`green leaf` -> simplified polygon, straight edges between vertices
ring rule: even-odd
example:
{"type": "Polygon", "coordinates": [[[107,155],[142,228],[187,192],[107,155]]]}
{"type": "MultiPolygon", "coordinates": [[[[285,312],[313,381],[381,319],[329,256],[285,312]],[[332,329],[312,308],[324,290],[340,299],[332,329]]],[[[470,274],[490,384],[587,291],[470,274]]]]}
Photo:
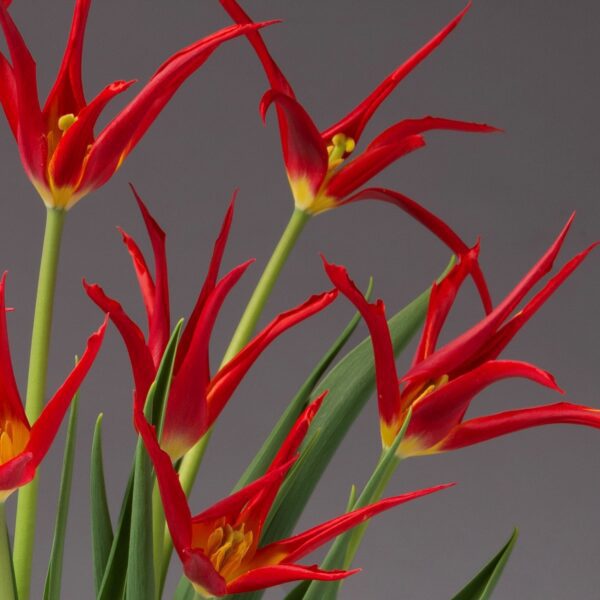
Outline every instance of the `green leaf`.
{"type": "Polygon", "coordinates": [[[44,600],[60,600],[65,537],[69,510],[70,494],[72,485],[78,412],[79,396],[77,392],[72,400],[66,438],[56,519],[54,535],[44,590],[44,600]]]}
{"type": "MultiPolygon", "coordinates": [[[[328,374],[316,388],[313,397],[327,390],[330,390],[314,420],[301,449],[302,465],[296,465],[284,483],[269,515],[261,543],[263,545],[288,537],[292,532],[310,497],[331,459],[353,423],[373,393],[375,386],[374,361],[370,337],[367,337],[341,360],[328,374]]],[[[395,354],[397,355],[404,349],[423,323],[427,309],[429,294],[428,289],[388,321],[395,354]]],[[[262,596],[262,591],[243,595],[244,600],[254,600],[262,596]]]]}
{"type": "Polygon", "coordinates": [[[174,596],[174,600],[196,600],[197,596],[195,591],[186,577],[182,577],[178,583],[174,596]]]}
{"type": "Polygon", "coordinates": [[[94,430],[91,455],[90,491],[92,547],[95,590],[97,596],[99,592],[106,567],[108,561],[113,540],[113,533],[106,493],[103,462],[101,428],[103,416],[101,413],[97,419],[94,430]]]}
{"type": "MultiPolygon", "coordinates": [[[[236,485],[233,491],[237,491],[246,485],[262,476],[266,471],[298,417],[307,405],[311,394],[323,375],[341,351],[353,333],[361,319],[360,313],[357,312],[308,377],[271,432],[261,448],[248,467],[236,485]]],[[[365,296],[369,299],[372,292],[373,281],[371,277],[365,296]]]]}
{"type": "Polygon", "coordinates": [[[477,574],[464,589],[454,596],[452,600],[488,600],[492,594],[511,554],[518,537],[518,530],[515,528],[509,540],[496,556],[477,574]]]}
{"type": "MultiPolygon", "coordinates": [[[[392,445],[382,453],[377,465],[356,502],[349,504],[347,512],[361,508],[378,501],[382,496],[384,491],[400,460],[395,454],[407,430],[412,414],[410,410],[392,445]]],[[[323,569],[327,570],[340,569],[349,569],[368,525],[368,521],[337,537],[325,558],[319,566],[323,569]]],[[[342,580],[333,582],[311,581],[303,600],[331,600],[336,599],[342,580]]]]}

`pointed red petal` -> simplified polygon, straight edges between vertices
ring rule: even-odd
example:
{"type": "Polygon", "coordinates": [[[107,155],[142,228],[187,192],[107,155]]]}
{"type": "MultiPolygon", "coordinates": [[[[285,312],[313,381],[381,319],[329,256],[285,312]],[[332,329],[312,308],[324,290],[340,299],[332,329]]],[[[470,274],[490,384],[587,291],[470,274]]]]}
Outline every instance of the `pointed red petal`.
{"type": "MultiPolygon", "coordinates": [[[[390,203],[398,207],[424,226],[443,242],[457,255],[466,254],[469,250],[468,246],[461,239],[445,222],[418,203],[399,192],[382,188],[367,188],[344,200],[343,204],[364,200],[377,200],[390,203]]],[[[479,292],[485,310],[488,314],[492,309],[492,303],[487,284],[478,264],[475,264],[471,274],[479,292]]]]}
{"type": "Polygon", "coordinates": [[[92,301],[103,311],[108,315],[121,334],[129,355],[133,374],[137,401],[143,404],[150,386],[155,378],[155,370],[152,358],[141,330],[127,315],[120,304],[115,300],[107,296],[99,285],[95,284],[90,285],[84,279],[83,284],[86,292],[92,301]]]}
{"type": "Polygon", "coordinates": [[[411,369],[401,380],[406,381],[424,377],[429,377],[433,374],[435,378],[444,374],[449,374],[471,359],[490,339],[498,328],[509,316],[528,292],[532,289],[538,281],[550,271],[567,234],[573,220],[573,215],[550,247],[542,257],[518,284],[490,314],[473,327],[437,351],[432,355],[411,369]]]}
{"type": "Polygon", "coordinates": [[[118,168],[127,155],[136,145],[183,82],[199,68],[219,45],[228,40],[246,33],[250,30],[268,25],[269,23],[248,26],[232,26],[221,30],[179,51],[163,64],[147,84],[138,94],[107,126],[100,134],[90,150],[83,179],[80,185],[85,189],[98,187],[107,181],[118,168]]]}
{"type": "Polygon", "coordinates": [[[425,141],[421,136],[415,135],[404,138],[398,142],[389,144],[370,147],[356,158],[345,164],[339,169],[327,183],[325,187],[325,194],[342,202],[348,196],[353,193],[361,186],[398,159],[425,146],[425,141]]]}
{"type": "Polygon", "coordinates": [[[0,502],[4,502],[6,498],[3,493],[9,492],[30,482],[35,476],[35,466],[33,466],[33,455],[29,452],[24,452],[15,457],[7,462],[0,465],[0,502]]]}
{"type": "MultiPolygon", "coordinates": [[[[253,47],[265,71],[271,87],[275,90],[283,92],[289,96],[295,97],[293,90],[281,70],[275,62],[269,52],[259,32],[255,30],[247,33],[246,36],[253,47]]],[[[222,6],[236,23],[241,24],[252,24],[253,22],[247,14],[235,0],[219,0],[222,6]]]]}
{"type": "Polygon", "coordinates": [[[332,264],[323,259],[324,266],[327,274],[334,285],[341,292],[353,303],[360,312],[369,330],[375,359],[379,414],[381,419],[387,424],[391,424],[398,420],[401,410],[401,401],[393,347],[385,313],[384,303],[380,300],[375,303],[369,303],[348,275],[347,271],[344,267],[332,264]]]}
{"type": "Polygon", "coordinates": [[[431,289],[427,314],[421,338],[413,361],[413,365],[423,360],[435,351],[438,339],[444,324],[453,305],[457,294],[466,277],[470,274],[473,268],[477,263],[479,252],[479,243],[466,254],[460,255],[458,262],[440,283],[434,283],[431,289]]]}
{"type": "Polygon", "coordinates": [[[191,546],[192,537],[191,514],[186,497],[170,458],[159,446],[154,429],[146,420],[139,407],[134,410],[134,421],[136,429],[140,435],[154,467],[167,523],[174,546],[183,561],[185,551],[191,546]]]}
{"type": "Polygon", "coordinates": [[[501,130],[485,124],[428,116],[420,119],[406,119],[388,128],[374,139],[366,149],[397,143],[407,137],[424,133],[433,130],[440,130],[476,133],[494,133],[501,130]]]}
{"type": "Polygon", "coordinates": [[[315,565],[311,566],[281,564],[256,568],[241,575],[227,585],[227,594],[236,594],[264,589],[275,586],[295,581],[309,580],[334,581],[359,573],[360,569],[344,571],[343,570],[323,571],[315,565]]]}
{"type": "Polygon", "coordinates": [[[194,548],[185,549],[181,556],[185,575],[189,580],[199,585],[214,597],[220,597],[227,595],[227,586],[223,577],[216,571],[211,562],[200,549],[194,548]]]}
{"type": "Polygon", "coordinates": [[[54,85],[47,98],[44,108],[45,119],[55,123],[63,115],[72,113],[76,116],[86,104],[81,75],[82,52],[85,29],[91,3],[91,0],[77,0],[74,11],[69,37],[59,72],[54,85]]]}
{"type": "MultiPolygon", "coordinates": [[[[170,336],[170,306],[168,282],[168,270],[166,252],[166,234],[152,216],[132,184],[131,189],[134,195],[143,218],[150,239],[154,257],[155,269],[155,291],[152,300],[152,310],[148,315],[149,325],[148,344],[156,366],[159,364],[170,336]]],[[[148,299],[144,299],[145,304],[148,299]]]]}
{"type": "Polygon", "coordinates": [[[221,280],[209,296],[197,321],[195,330],[188,349],[173,380],[168,400],[161,440],[161,446],[175,459],[180,457],[195,444],[209,428],[214,420],[211,415],[207,399],[207,390],[210,377],[208,370],[209,363],[208,359],[210,336],[220,309],[228,294],[253,261],[249,261],[234,269],[221,280]]]}
{"type": "MultiPolygon", "coordinates": [[[[57,130],[56,135],[61,136],[48,167],[55,187],[67,187],[78,188],[89,146],[93,143],[93,132],[95,124],[101,113],[110,100],[130,87],[133,82],[117,81],[107,86],[86,106],[79,113],[76,119],[67,131],[63,133],[57,130]]],[[[89,190],[82,190],[83,194],[89,190]]]]}
{"type": "MultiPolygon", "coordinates": [[[[258,552],[267,555],[276,552],[285,555],[285,562],[293,562],[300,559],[342,533],[364,522],[381,513],[397,506],[416,499],[445,489],[455,484],[444,484],[388,498],[350,512],[328,521],[290,538],[266,546],[258,552]]],[[[258,555],[255,560],[261,561],[258,555]]]]}
{"type": "MultiPolygon", "coordinates": [[[[312,196],[316,195],[324,179],[328,169],[328,156],[327,149],[316,126],[311,118],[298,101],[291,96],[271,88],[263,97],[260,106],[261,117],[265,120],[266,113],[271,104],[275,103],[277,107],[281,143],[286,171],[294,192],[301,186],[302,192],[305,186],[312,196]]],[[[296,201],[300,204],[306,204],[306,200],[296,197],[296,201]]]]}
{"type": "Polygon", "coordinates": [[[21,401],[12,366],[6,317],[5,288],[7,274],[5,271],[0,280],[0,421],[11,419],[17,419],[29,428],[29,424],[21,401]]]}
{"type": "Polygon", "coordinates": [[[574,424],[592,427],[600,429],[600,410],[564,402],[549,405],[511,411],[469,420],[453,429],[439,446],[439,451],[453,450],[533,427],[552,424],[574,424]]]}
{"type": "Polygon", "coordinates": [[[279,315],[247,344],[240,352],[221,368],[211,381],[208,394],[209,416],[210,423],[214,422],[245,375],[264,350],[283,333],[292,327],[319,312],[331,304],[337,296],[337,292],[333,291],[312,296],[302,304],[279,315]]]}
{"type": "Polygon", "coordinates": [[[215,242],[211,259],[206,278],[203,285],[193,310],[183,331],[179,342],[177,355],[175,363],[175,373],[177,373],[183,359],[187,353],[198,321],[204,309],[204,306],[209,295],[214,289],[217,280],[226,246],[233,218],[237,191],[235,191],[232,196],[229,207],[224,218],[219,234],[215,242]]]}
{"type": "Polygon", "coordinates": [[[27,174],[39,182],[45,182],[45,166],[47,155],[47,148],[44,125],[39,104],[36,77],[36,65],[20,33],[16,27],[4,4],[0,3],[0,24],[3,29],[12,60],[16,97],[17,118],[18,120],[17,137],[21,158],[27,174]]]}
{"type": "Polygon", "coordinates": [[[510,378],[524,378],[561,392],[551,374],[529,363],[518,361],[489,361],[438,388],[413,404],[413,411],[406,435],[407,439],[413,437],[418,438],[419,446],[426,450],[438,444],[463,418],[473,398],[484,389],[496,382],[510,378]]]}
{"type": "Polygon", "coordinates": [[[47,453],[59,429],[65,414],[69,407],[73,397],[82,384],[96,357],[103,340],[108,318],[107,317],[101,327],[89,337],[85,351],[65,381],[46,405],[39,417],[32,426],[26,452],[33,454],[32,465],[37,467],[47,453]]]}
{"type": "Polygon", "coordinates": [[[17,139],[18,116],[17,99],[17,89],[14,74],[11,66],[3,54],[0,52],[0,100],[13,136],[17,139]]]}
{"type": "Polygon", "coordinates": [[[394,89],[410,72],[436,49],[460,22],[471,6],[470,1],[465,8],[444,28],[426,44],[393,72],[366,98],[354,109],[340,121],[323,132],[323,137],[328,140],[338,133],[342,133],[358,141],[366,125],[377,109],[394,89]]]}

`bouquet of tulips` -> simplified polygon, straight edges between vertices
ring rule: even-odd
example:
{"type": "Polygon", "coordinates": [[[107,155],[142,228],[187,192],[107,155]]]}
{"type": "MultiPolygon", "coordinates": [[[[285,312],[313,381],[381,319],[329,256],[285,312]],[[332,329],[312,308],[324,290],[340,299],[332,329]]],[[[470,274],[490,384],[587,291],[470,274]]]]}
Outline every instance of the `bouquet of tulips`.
{"type": "MultiPolygon", "coordinates": [[[[81,72],[84,32],[92,0],[76,0],[71,29],[59,73],[43,105],[39,100],[35,62],[5,0],[0,3],[0,21],[8,52],[0,55],[0,100],[26,174],[46,205],[46,219],[24,402],[13,373],[8,336],[12,307],[5,299],[7,275],[0,280],[0,600],[29,600],[40,492],[37,477],[64,421],[68,421],[54,537],[43,599],[60,599],[64,547],[71,492],[79,388],[95,362],[103,360],[101,350],[106,329],[115,327],[130,359],[132,378],[120,384],[126,401],[131,391],[131,436],[138,440],[118,515],[109,510],[103,461],[101,415],[93,433],[90,469],[93,580],[81,598],[147,600],[163,598],[170,566],[181,579],[173,596],[178,600],[232,596],[259,598],[265,589],[291,583],[278,591],[289,600],[331,600],[344,596],[343,581],[358,572],[354,559],[371,517],[431,494],[426,503],[439,502],[448,482],[394,496],[385,490],[403,459],[459,449],[535,426],[565,423],[600,428],[600,409],[562,402],[472,418],[467,415],[472,400],[492,383],[509,378],[525,378],[560,393],[552,374],[530,363],[499,357],[511,340],[586,259],[593,246],[568,259],[549,277],[574,217],[501,301],[493,304],[479,260],[479,242],[469,243],[426,207],[396,190],[370,186],[371,180],[393,162],[425,146],[427,133],[434,130],[487,134],[500,131],[490,125],[436,116],[402,119],[366,141],[362,137],[369,120],[400,83],[442,44],[467,14],[470,5],[399,66],[343,118],[322,130],[316,125],[268,49],[262,34],[278,21],[255,22],[236,0],[220,0],[227,26],[175,52],[101,130],[95,125],[112,98],[129,91],[133,81],[113,81],[89,101],[84,95],[81,72]],[[275,117],[294,206],[291,218],[254,288],[218,369],[210,366],[211,335],[223,303],[253,261],[248,260],[224,274],[221,267],[235,213],[235,193],[226,207],[192,312],[180,321],[172,320],[165,233],[134,187],[130,186],[152,248],[150,256],[122,229],[122,240],[131,259],[147,319],[147,326],[137,323],[100,284],[84,281],[84,290],[103,318],[60,387],[47,393],[46,382],[61,235],[70,209],[107,182],[121,166],[179,88],[223,45],[240,36],[262,65],[269,87],[260,101],[260,117],[275,117]],[[438,238],[449,248],[450,263],[431,277],[431,286],[400,311],[387,311],[382,299],[373,299],[371,287],[359,288],[346,268],[322,257],[322,269],[331,286],[268,320],[268,300],[297,241],[314,216],[360,201],[383,201],[438,238]],[[207,507],[188,501],[217,420],[260,355],[286,331],[322,311],[334,311],[338,303],[349,303],[357,312],[293,397],[281,403],[281,417],[273,418],[272,431],[229,495],[207,507]],[[347,508],[339,515],[298,533],[296,525],[332,457],[374,391],[379,413],[381,455],[364,485],[338,493],[347,508]],[[466,280],[475,284],[484,314],[470,328],[443,344],[438,341],[458,294],[466,280]],[[415,355],[407,371],[398,371],[395,359],[417,335],[415,355]],[[369,336],[349,351],[346,345],[361,320],[369,336]],[[311,564],[310,553],[328,545],[319,564],[311,564]],[[16,502],[16,520],[7,519],[6,504],[16,502]],[[267,326],[257,326],[266,313],[267,326]]],[[[463,600],[489,599],[516,539],[516,531],[496,556],[454,597],[463,600]]]]}

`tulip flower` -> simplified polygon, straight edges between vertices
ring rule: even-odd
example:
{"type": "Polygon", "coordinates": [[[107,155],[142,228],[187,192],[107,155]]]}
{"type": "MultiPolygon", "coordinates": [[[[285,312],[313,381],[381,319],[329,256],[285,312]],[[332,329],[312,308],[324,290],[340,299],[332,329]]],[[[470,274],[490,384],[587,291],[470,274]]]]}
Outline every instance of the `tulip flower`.
{"type": "Polygon", "coordinates": [[[135,413],[135,423],[154,466],[167,522],[176,550],[181,560],[184,572],[198,594],[208,598],[253,591],[299,580],[316,580],[333,581],[352,575],[359,570],[345,571],[341,570],[325,571],[314,565],[310,566],[300,565],[297,561],[347,530],[364,522],[379,513],[422,496],[445,489],[449,485],[441,485],[386,499],[333,519],[287,539],[261,546],[260,539],[265,521],[282,483],[297,458],[296,453],[321,402],[324,394],[304,410],[287,437],[265,475],[199,514],[192,517],[186,497],[169,455],[160,448],[153,428],[148,423],[138,408],[135,413]]]}
{"type": "Polygon", "coordinates": [[[0,503],[4,503],[11,493],[30,482],[35,476],[37,468],[44,458],[53,442],[72,399],[91,367],[100,348],[107,321],[88,340],[86,349],[74,368],[62,385],[48,402],[40,415],[34,423],[30,424],[22,404],[13,371],[10,353],[6,318],[5,293],[6,272],[0,280],[0,503]]]}
{"type": "MultiPolygon", "coordinates": [[[[233,216],[234,205],[232,201],[217,239],[206,279],[180,340],[174,366],[174,375],[166,410],[161,445],[175,459],[181,457],[212,425],[249,369],[267,346],[288,329],[325,308],[335,299],[337,292],[333,291],[313,296],[300,305],[278,316],[260,332],[234,357],[211,376],[209,364],[209,343],[211,332],[221,307],[229,292],[241,277],[252,261],[247,261],[217,281],[219,271],[233,216]]],[[[170,316],[165,234],[134,190],[135,196],[147,228],[154,254],[155,274],[153,279],[146,261],[136,242],[126,233],[122,231],[123,240],[132,258],[148,319],[148,334],[147,339],[140,327],[129,317],[119,303],[106,295],[100,286],[84,283],[89,296],[111,319],[120,332],[128,351],[134,376],[136,403],[143,405],[150,386],[154,379],[170,334],[170,316]]]]}
{"type": "Polygon", "coordinates": [[[494,382],[512,377],[525,378],[557,391],[561,391],[551,374],[529,363],[511,360],[497,360],[500,354],[515,335],[545,302],[580,265],[595,245],[591,246],[567,262],[523,308],[513,314],[523,299],[551,269],[571,224],[571,218],[554,243],[520,282],[488,316],[452,341],[436,350],[439,335],[461,284],[476,262],[478,247],[465,254],[441,283],[433,285],[423,334],[412,366],[403,378],[398,379],[383,301],[368,303],[353,283],[343,267],[325,263],[326,271],[337,288],[352,301],[362,314],[369,328],[375,357],[382,444],[388,448],[399,429],[408,410],[412,408],[412,416],[405,436],[399,448],[399,455],[403,457],[436,453],[468,446],[527,428],[549,424],[570,423],[600,428],[600,410],[565,402],[511,411],[465,420],[465,415],[474,397],[494,382]]]}
{"type": "Polygon", "coordinates": [[[184,48],[172,56],[161,66],[133,100],[95,137],[94,128],[97,120],[107,104],[130,87],[135,81],[117,81],[108,85],[89,102],[85,99],[81,75],[83,40],[91,0],[76,0],[71,30],[58,76],[42,109],[38,97],[35,63],[21,35],[4,5],[0,2],[0,21],[10,53],[11,63],[0,53],[0,101],[17,144],[25,171],[47,206],[60,209],[69,209],[85,195],[107,182],[120,166],[183,82],[204,63],[216,48],[224,42],[262,25],[236,26],[225,28],[184,48]]]}
{"type": "MultiPolygon", "coordinates": [[[[402,209],[434,233],[456,253],[466,252],[467,247],[443,222],[413,200],[398,192],[381,188],[360,188],[393,162],[425,145],[424,133],[434,130],[448,130],[483,133],[498,132],[497,128],[483,124],[430,116],[414,119],[405,119],[393,125],[374,138],[356,158],[350,160],[367,124],[378,108],[406,76],[436,49],[460,22],[470,7],[470,3],[465,9],[425,45],[381,82],[362,102],[339,121],[321,131],[297,99],[292,87],[270,54],[260,34],[254,30],[245,33],[263,66],[271,87],[261,100],[260,110],[263,121],[271,103],[276,105],[285,168],[297,209],[313,215],[360,200],[376,200],[388,202],[402,209]]],[[[220,0],[222,5],[236,23],[250,25],[252,21],[235,0],[220,0]]],[[[491,300],[480,267],[474,267],[473,275],[487,312],[491,309],[491,300]]]]}

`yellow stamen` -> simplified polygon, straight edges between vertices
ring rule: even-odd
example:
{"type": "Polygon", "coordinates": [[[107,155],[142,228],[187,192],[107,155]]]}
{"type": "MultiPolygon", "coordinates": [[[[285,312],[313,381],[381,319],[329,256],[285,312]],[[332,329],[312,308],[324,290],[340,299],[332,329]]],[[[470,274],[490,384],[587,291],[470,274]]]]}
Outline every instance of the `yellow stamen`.
{"type": "Polygon", "coordinates": [[[22,422],[17,420],[8,420],[0,421],[0,465],[5,463],[14,458],[23,452],[29,440],[29,431],[26,425],[22,422]]]}
{"type": "Polygon", "coordinates": [[[72,113],[68,113],[59,117],[58,122],[58,129],[63,132],[66,132],[73,124],[76,120],[76,116],[72,113]]]}
{"type": "Polygon", "coordinates": [[[239,567],[251,548],[254,538],[253,531],[246,532],[244,524],[234,528],[229,524],[225,524],[224,526],[214,529],[208,537],[204,550],[214,567],[226,580],[235,574],[239,567]]]}

